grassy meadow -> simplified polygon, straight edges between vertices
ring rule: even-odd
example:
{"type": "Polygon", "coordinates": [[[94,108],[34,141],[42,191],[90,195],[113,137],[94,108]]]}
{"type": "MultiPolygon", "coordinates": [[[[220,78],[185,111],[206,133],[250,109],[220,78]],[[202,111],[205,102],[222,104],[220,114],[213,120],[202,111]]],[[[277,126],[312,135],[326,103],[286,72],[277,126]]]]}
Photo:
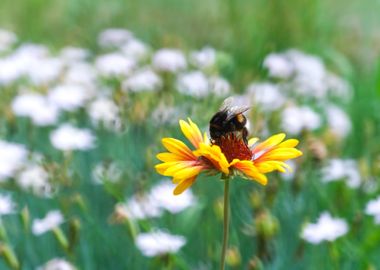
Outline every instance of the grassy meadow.
{"type": "Polygon", "coordinates": [[[250,136],[264,140],[273,134],[285,132],[289,138],[297,138],[303,155],[292,163],[293,173],[270,173],[267,187],[239,177],[231,181],[231,212],[230,237],[226,269],[380,269],[380,89],[380,29],[380,1],[328,1],[200,0],[188,1],[160,0],[125,1],[119,0],[1,0],[0,5],[0,28],[13,32],[18,38],[2,51],[2,35],[0,30],[0,186],[0,269],[84,269],[172,269],[195,270],[218,269],[223,229],[223,184],[219,176],[201,174],[184,199],[155,191],[155,187],[170,180],[156,173],[156,154],[165,151],[160,139],[170,136],[185,141],[177,120],[191,118],[205,133],[212,116],[228,95],[249,102],[252,108],[247,114],[250,124],[250,136]],[[186,241],[177,248],[150,256],[137,244],[138,235],[161,229],[186,241]],[[339,220],[339,225],[330,220],[305,236],[306,226],[317,223],[324,211],[339,220]],[[155,57],[162,48],[176,48],[174,64],[155,57]],[[99,33],[114,28],[130,30],[103,37],[103,45],[99,33]],[[271,55],[288,67],[275,75],[278,62],[268,60],[271,55]],[[206,64],[193,55],[208,46],[205,52],[206,64]],[[62,48],[83,48],[66,56],[62,48]],[[51,211],[58,211],[54,219],[41,221],[51,211]],[[125,38],[124,44],[113,44],[115,36],[125,38]],[[173,72],[164,65],[178,65],[173,72]],[[33,43],[43,47],[26,47],[33,43]],[[322,241],[309,239],[320,236],[322,241]]]}

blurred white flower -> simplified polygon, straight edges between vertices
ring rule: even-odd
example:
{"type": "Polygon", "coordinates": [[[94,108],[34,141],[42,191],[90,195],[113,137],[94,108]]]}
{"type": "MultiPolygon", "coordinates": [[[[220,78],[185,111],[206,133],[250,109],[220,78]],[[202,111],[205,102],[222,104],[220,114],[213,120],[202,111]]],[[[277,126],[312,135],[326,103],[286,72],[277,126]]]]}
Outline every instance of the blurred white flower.
{"type": "Polygon", "coordinates": [[[306,225],[303,229],[301,237],[308,242],[314,244],[318,244],[324,241],[333,241],[347,233],[349,228],[347,223],[344,219],[334,218],[331,217],[330,213],[326,212],[323,212],[318,219],[317,223],[314,224],[310,223],[306,225]]]}
{"type": "Polygon", "coordinates": [[[41,44],[25,43],[21,45],[14,51],[14,55],[15,55],[20,58],[25,59],[41,59],[45,58],[49,56],[49,50],[47,46],[41,44]]]}
{"type": "Polygon", "coordinates": [[[49,89],[48,98],[49,102],[59,108],[68,111],[73,111],[83,106],[86,101],[91,98],[93,94],[90,90],[83,86],[72,84],[61,84],[63,85],[58,85],[50,90],[49,89]]]}
{"type": "Polygon", "coordinates": [[[66,63],[73,63],[83,61],[87,59],[89,57],[90,53],[87,49],[83,48],[75,47],[67,46],[69,47],[64,47],[60,52],[60,59],[61,59],[66,63]]]}
{"type": "Polygon", "coordinates": [[[330,182],[334,181],[345,180],[348,186],[352,188],[356,188],[360,186],[361,182],[361,177],[359,171],[358,165],[356,161],[352,159],[332,159],[321,169],[322,177],[322,182],[330,182]]]}
{"type": "Polygon", "coordinates": [[[20,78],[23,74],[22,68],[21,67],[19,63],[15,61],[12,57],[6,57],[8,58],[0,59],[0,85],[8,85],[13,83],[20,78]]]}
{"type": "Polygon", "coordinates": [[[299,107],[291,106],[284,109],[282,113],[282,127],[284,131],[290,134],[296,135],[300,134],[304,130],[315,130],[319,128],[322,124],[321,117],[315,112],[310,108],[306,106],[299,107]]]}
{"type": "Polygon", "coordinates": [[[319,58],[315,56],[306,54],[302,52],[295,50],[291,50],[286,53],[289,58],[292,62],[294,67],[295,73],[295,83],[296,81],[295,91],[299,94],[312,97],[319,98],[324,98],[327,93],[328,87],[325,81],[326,74],[326,70],[323,61],[319,58]]]}
{"type": "Polygon", "coordinates": [[[254,104],[257,104],[261,106],[263,110],[267,111],[271,111],[276,110],[283,106],[286,100],[284,96],[280,91],[278,86],[274,84],[270,83],[253,83],[248,86],[246,91],[248,95],[252,100],[254,104]]]}
{"type": "Polygon", "coordinates": [[[368,202],[365,209],[365,213],[368,215],[374,216],[376,225],[377,224],[380,224],[380,196],[377,197],[377,198],[368,202]]]}
{"type": "Polygon", "coordinates": [[[98,71],[100,75],[107,77],[120,76],[125,76],[131,73],[136,64],[134,60],[133,60],[120,53],[110,53],[108,54],[102,55],[97,57],[96,59],[95,66],[98,71]]]}
{"type": "Polygon", "coordinates": [[[125,29],[117,28],[111,28],[103,31],[99,34],[98,39],[98,44],[102,47],[106,48],[119,47],[123,45],[133,37],[133,34],[129,31],[125,29]]]}
{"type": "Polygon", "coordinates": [[[17,37],[13,32],[3,29],[0,28],[0,52],[8,50],[13,44],[17,42],[17,37]]]}
{"type": "Polygon", "coordinates": [[[23,77],[28,78],[33,85],[45,85],[52,82],[53,80],[57,79],[61,72],[63,67],[62,61],[58,58],[53,58],[49,57],[49,51],[45,46],[32,44],[24,44],[17,49],[10,55],[0,60],[0,84],[10,84],[23,77]]]}
{"type": "Polygon", "coordinates": [[[69,65],[69,66],[64,74],[64,82],[68,84],[73,84],[86,86],[88,88],[95,88],[93,87],[94,85],[96,80],[96,76],[97,76],[95,68],[91,65],[85,62],[74,62],[69,65]]]}
{"type": "Polygon", "coordinates": [[[351,121],[348,115],[340,108],[334,105],[329,105],[326,109],[327,120],[329,127],[329,128],[332,132],[334,134],[340,138],[344,138],[345,137],[350,133],[352,126],[351,121]]]}
{"type": "Polygon", "coordinates": [[[15,115],[23,117],[29,117],[35,125],[40,126],[52,125],[56,123],[59,115],[59,111],[57,107],[49,103],[46,97],[42,95],[34,93],[26,93],[16,96],[13,100],[11,106],[13,111],[15,115]]]}
{"type": "Polygon", "coordinates": [[[152,112],[152,116],[151,114],[153,124],[157,126],[167,124],[172,125],[177,124],[181,116],[182,111],[179,108],[166,105],[162,103],[152,112]]]}
{"type": "Polygon", "coordinates": [[[119,107],[115,104],[113,100],[104,97],[100,97],[89,104],[87,111],[92,121],[96,125],[103,124],[105,128],[112,129],[117,129],[121,121],[119,115],[119,107]]]}
{"type": "Polygon", "coordinates": [[[210,92],[209,91],[208,79],[206,77],[202,72],[198,71],[195,71],[183,74],[182,74],[178,77],[177,84],[178,91],[183,94],[199,98],[207,96],[210,92]]]}
{"type": "Polygon", "coordinates": [[[139,40],[135,38],[134,38],[132,39],[131,39],[125,44],[121,47],[121,52],[129,58],[135,59],[137,61],[143,60],[147,58],[148,57],[150,53],[150,49],[147,44],[146,44],[139,40]]]}
{"type": "Polygon", "coordinates": [[[63,216],[59,210],[53,210],[48,212],[44,218],[40,219],[34,219],[32,225],[32,231],[34,235],[40,235],[52,230],[55,228],[59,227],[64,221],[64,217],[63,216]]]}
{"type": "Polygon", "coordinates": [[[129,90],[133,92],[150,91],[160,90],[161,89],[163,84],[161,79],[155,72],[148,68],[146,68],[138,71],[134,73],[124,81],[122,86],[124,90],[129,90]]]}
{"type": "Polygon", "coordinates": [[[28,152],[24,146],[19,144],[12,143],[0,140],[0,181],[2,181],[10,177],[14,176],[14,174],[25,162],[27,158],[28,152]]]}
{"type": "Polygon", "coordinates": [[[42,266],[38,267],[37,270],[76,270],[76,269],[72,264],[65,260],[60,258],[55,258],[50,260],[42,266]]]}
{"type": "Polygon", "coordinates": [[[154,68],[160,71],[170,72],[174,73],[183,70],[187,67],[187,64],[186,59],[184,55],[181,50],[175,49],[159,49],[154,55],[152,60],[152,64],[154,68]]]}
{"type": "Polygon", "coordinates": [[[56,80],[57,80],[63,69],[63,63],[60,59],[56,58],[47,58],[43,59],[35,59],[28,64],[25,68],[25,72],[27,77],[28,77],[32,84],[37,85],[46,85],[56,80]]]}
{"type": "Polygon", "coordinates": [[[333,96],[338,97],[342,100],[342,99],[346,101],[350,100],[352,97],[353,92],[352,89],[351,85],[346,81],[335,74],[331,73],[327,73],[325,80],[328,87],[329,91],[333,96]]]}
{"type": "Polygon", "coordinates": [[[201,69],[205,69],[210,68],[214,66],[216,62],[216,50],[210,47],[205,47],[198,51],[193,51],[190,55],[190,61],[196,68],[201,69]]]}
{"type": "Polygon", "coordinates": [[[9,194],[0,194],[0,216],[11,214],[15,212],[16,205],[9,194]]]}
{"type": "Polygon", "coordinates": [[[118,204],[119,211],[122,211],[124,216],[125,216],[129,219],[136,220],[140,220],[150,218],[158,217],[162,215],[162,211],[160,207],[156,204],[155,200],[151,197],[146,195],[133,195],[127,202],[118,204]]]}
{"type": "Polygon", "coordinates": [[[92,179],[95,184],[103,184],[105,181],[114,183],[120,180],[122,175],[122,170],[118,164],[113,162],[109,163],[108,163],[103,162],[98,164],[93,168],[92,173],[92,179]]]}
{"type": "Polygon", "coordinates": [[[144,256],[151,257],[174,253],[178,252],[180,248],[186,244],[186,240],[183,236],[175,235],[170,234],[160,230],[158,230],[148,233],[140,233],[136,238],[136,245],[138,249],[142,252],[144,256]]]}
{"type": "Polygon", "coordinates": [[[187,190],[178,196],[173,195],[173,192],[175,185],[169,181],[165,181],[153,187],[149,194],[149,195],[158,206],[174,214],[178,213],[184,210],[189,207],[193,206],[197,202],[191,190],[187,190]]]}
{"type": "Polygon", "coordinates": [[[36,165],[30,165],[25,168],[18,174],[16,178],[16,182],[23,190],[32,191],[34,194],[43,196],[50,195],[52,188],[49,182],[49,176],[46,170],[42,166],[36,165]]]}
{"type": "Polygon", "coordinates": [[[209,89],[211,93],[217,96],[222,97],[227,96],[231,91],[231,86],[227,80],[221,77],[215,76],[213,76],[209,78],[209,89]]]}
{"type": "Polygon", "coordinates": [[[50,134],[50,140],[52,144],[55,148],[63,151],[78,150],[87,150],[93,148],[94,146],[95,137],[90,130],[86,129],[80,129],[75,127],[70,124],[63,124],[52,132],[50,134]]]}
{"type": "Polygon", "coordinates": [[[292,75],[294,71],[294,67],[290,60],[289,60],[285,54],[277,53],[272,53],[268,55],[267,55],[265,59],[264,60],[263,65],[267,70],[268,68],[269,76],[271,77],[283,79],[287,79],[292,75]]]}

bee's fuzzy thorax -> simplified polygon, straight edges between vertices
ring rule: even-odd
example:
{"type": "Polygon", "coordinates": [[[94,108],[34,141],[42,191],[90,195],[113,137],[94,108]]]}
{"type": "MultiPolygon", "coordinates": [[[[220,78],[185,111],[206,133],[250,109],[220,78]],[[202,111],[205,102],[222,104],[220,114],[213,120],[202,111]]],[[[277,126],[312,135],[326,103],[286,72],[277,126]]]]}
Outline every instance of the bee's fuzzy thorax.
{"type": "Polygon", "coordinates": [[[245,141],[244,140],[241,134],[241,132],[232,132],[220,137],[213,140],[212,139],[212,143],[219,146],[229,162],[233,161],[234,159],[247,160],[251,160],[253,155],[252,152],[245,141]]]}

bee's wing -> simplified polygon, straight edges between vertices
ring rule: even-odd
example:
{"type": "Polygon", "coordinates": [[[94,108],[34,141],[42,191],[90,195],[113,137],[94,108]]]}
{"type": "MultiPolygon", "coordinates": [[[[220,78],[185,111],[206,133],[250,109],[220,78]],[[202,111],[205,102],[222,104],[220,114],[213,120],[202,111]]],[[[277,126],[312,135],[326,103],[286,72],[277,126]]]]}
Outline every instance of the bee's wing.
{"type": "Polygon", "coordinates": [[[243,107],[239,106],[234,106],[230,108],[227,111],[227,116],[226,120],[228,121],[230,120],[237,115],[238,115],[245,112],[251,108],[247,106],[243,107]]]}
{"type": "Polygon", "coordinates": [[[221,107],[220,106],[220,111],[224,111],[227,112],[227,121],[231,120],[233,117],[237,115],[245,112],[250,109],[250,106],[242,106],[236,105],[236,103],[234,97],[230,97],[225,99],[221,107]]]}

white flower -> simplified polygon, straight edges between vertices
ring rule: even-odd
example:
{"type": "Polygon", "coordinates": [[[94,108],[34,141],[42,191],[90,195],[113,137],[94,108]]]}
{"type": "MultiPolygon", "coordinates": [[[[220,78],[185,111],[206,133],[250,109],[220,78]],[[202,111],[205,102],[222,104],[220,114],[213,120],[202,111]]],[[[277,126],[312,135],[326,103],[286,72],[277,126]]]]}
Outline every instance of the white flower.
{"type": "Polygon", "coordinates": [[[122,175],[122,171],[120,167],[117,163],[111,162],[113,163],[100,163],[95,166],[92,171],[92,178],[94,183],[97,184],[102,184],[107,181],[107,182],[111,182],[114,183],[120,180],[120,179],[122,175]]]}
{"type": "Polygon", "coordinates": [[[142,252],[144,256],[151,257],[158,256],[166,254],[178,252],[181,247],[186,244],[186,239],[182,236],[169,234],[163,231],[158,230],[148,233],[142,233],[136,236],[136,245],[141,252],[142,252]]]}
{"type": "Polygon", "coordinates": [[[134,59],[138,61],[142,60],[147,58],[150,52],[149,48],[146,44],[139,40],[135,38],[129,40],[126,44],[122,46],[121,50],[123,54],[130,58],[134,59]]]}
{"type": "Polygon", "coordinates": [[[38,267],[37,270],[76,270],[76,269],[72,264],[65,260],[60,258],[56,258],[49,260],[45,265],[38,267]]]}
{"type": "Polygon", "coordinates": [[[11,214],[15,212],[16,205],[13,201],[10,195],[6,194],[0,194],[0,216],[11,214]]]}
{"type": "Polygon", "coordinates": [[[165,181],[153,187],[149,194],[149,195],[158,206],[174,214],[178,213],[195,204],[196,200],[191,190],[187,190],[178,196],[173,195],[173,189],[176,186],[169,181],[165,181]]]}
{"type": "Polygon", "coordinates": [[[309,96],[318,98],[322,98],[326,96],[328,88],[328,86],[325,81],[326,74],[326,70],[323,61],[319,58],[315,56],[305,54],[299,51],[295,50],[289,50],[286,54],[292,62],[294,67],[295,73],[295,80],[296,84],[295,89],[297,93],[305,96],[309,96]]]}
{"type": "Polygon", "coordinates": [[[334,218],[331,217],[330,213],[325,212],[320,215],[318,222],[314,224],[310,223],[305,226],[302,232],[302,238],[309,242],[313,244],[318,244],[324,241],[333,241],[340,237],[344,235],[348,232],[348,224],[344,219],[334,218]]]}
{"type": "Polygon", "coordinates": [[[375,222],[376,224],[380,224],[380,196],[377,197],[377,198],[368,202],[365,209],[365,213],[368,215],[371,215],[375,217],[375,222]]]}
{"type": "Polygon", "coordinates": [[[69,63],[84,61],[85,59],[89,57],[90,54],[88,50],[83,48],[75,47],[67,46],[69,47],[64,47],[60,52],[60,57],[64,62],[69,63]]]}
{"type": "Polygon", "coordinates": [[[195,72],[191,72],[180,75],[177,81],[177,87],[179,92],[183,94],[199,98],[207,96],[209,93],[209,89],[208,80],[204,74],[202,72],[198,71],[193,71],[195,72]]]}
{"type": "Polygon", "coordinates": [[[41,59],[45,58],[49,56],[49,50],[46,46],[39,44],[28,43],[24,43],[15,50],[14,54],[23,59],[41,59]]]}
{"type": "Polygon", "coordinates": [[[92,88],[95,83],[97,74],[93,66],[87,63],[83,62],[74,62],[69,65],[64,75],[64,79],[65,83],[70,84],[82,85],[88,87],[88,88],[92,88]]]}
{"type": "Polygon", "coordinates": [[[49,103],[46,97],[42,95],[33,93],[26,93],[17,96],[13,99],[12,104],[12,109],[15,115],[25,117],[29,117],[35,125],[40,126],[45,126],[54,124],[58,121],[59,111],[57,107],[49,103]]]}
{"type": "Polygon", "coordinates": [[[97,57],[96,60],[95,65],[100,75],[107,77],[118,76],[125,76],[131,73],[136,64],[135,61],[131,59],[120,53],[111,53],[103,55],[97,57]]]}
{"type": "Polygon", "coordinates": [[[195,51],[190,54],[190,61],[196,68],[201,69],[206,69],[214,66],[216,62],[216,50],[210,47],[205,47],[199,51],[195,51]]]}
{"type": "Polygon", "coordinates": [[[162,215],[162,211],[160,207],[156,203],[152,197],[144,195],[135,195],[129,199],[126,203],[121,203],[117,205],[120,211],[124,212],[124,216],[130,219],[135,220],[140,220],[150,218],[158,217],[162,215]]]}
{"type": "Polygon", "coordinates": [[[115,47],[119,47],[123,45],[133,37],[133,34],[129,31],[125,29],[115,28],[110,28],[112,29],[107,29],[100,33],[98,37],[98,44],[102,47],[106,48],[115,47]]]}
{"type": "Polygon", "coordinates": [[[172,72],[173,73],[177,72],[186,68],[187,64],[186,59],[184,55],[180,50],[174,49],[159,49],[154,55],[152,61],[154,68],[160,71],[172,72]]]}
{"type": "Polygon", "coordinates": [[[282,93],[279,90],[278,86],[274,84],[268,83],[251,83],[247,88],[246,92],[251,98],[255,104],[259,104],[265,111],[271,111],[276,110],[283,106],[286,100],[282,93]]]}
{"type": "Polygon", "coordinates": [[[211,93],[217,95],[215,96],[223,97],[228,95],[231,91],[231,87],[228,81],[225,79],[221,77],[215,76],[209,78],[209,88],[211,93]]]}
{"type": "Polygon", "coordinates": [[[17,170],[23,165],[27,158],[28,153],[24,146],[19,144],[12,143],[0,140],[0,181],[4,180],[7,178],[12,177],[17,170]]]}
{"type": "Polygon", "coordinates": [[[95,138],[91,131],[87,129],[80,129],[75,127],[70,124],[63,124],[58,128],[51,133],[50,134],[50,140],[53,146],[58,149],[63,151],[78,150],[87,150],[93,148],[94,144],[95,138]]]}
{"type": "Polygon", "coordinates": [[[150,91],[160,90],[161,89],[163,84],[161,79],[155,72],[148,68],[145,68],[134,73],[128,78],[123,82],[123,89],[125,90],[129,90],[133,92],[150,91]]]}
{"type": "Polygon", "coordinates": [[[17,40],[17,36],[14,33],[4,29],[0,29],[0,52],[8,50],[17,40]]]}
{"type": "Polygon", "coordinates": [[[152,112],[152,116],[151,114],[153,124],[159,126],[159,125],[168,124],[172,125],[177,124],[179,120],[181,117],[181,112],[178,108],[166,105],[162,103],[152,112]]]}
{"type": "Polygon", "coordinates": [[[92,121],[95,125],[100,125],[98,124],[103,123],[106,128],[114,129],[113,128],[120,123],[119,113],[119,109],[117,105],[110,99],[101,97],[97,99],[90,103],[87,109],[87,111],[92,121]]]}
{"type": "Polygon", "coordinates": [[[330,93],[334,96],[344,100],[347,101],[351,99],[352,97],[353,91],[351,85],[346,81],[335,74],[331,73],[327,73],[325,80],[327,85],[329,89],[329,93],[330,93]]]}
{"type": "Polygon", "coordinates": [[[58,210],[52,210],[54,211],[49,211],[44,218],[40,219],[34,219],[32,225],[32,230],[33,234],[38,235],[44,234],[45,233],[58,227],[64,222],[64,218],[60,211],[58,210]]]}
{"type": "Polygon", "coordinates": [[[15,61],[12,57],[6,57],[8,58],[0,59],[0,85],[7,85],[11,84],[17,80],[22,76],[22,69],[19,63],[15,61]]]}
{"type": "Polygon", "coordinates": [[[350,132],[352,127],[350,118],[348,116],[342,109],[334,105],[329,105],[326,110],[327,117],[327,121],[329,126],[329,128],[334,134],[340,138],[343,138],[347,136],[350,132]]]}
{"type": "Polygon", "coordinates": [[[320,116],[310,108],[305,106],[300,107],[292,106],[284,109],[282,113],[282,127],[286,132],[291,134],[296,135],[300,134],[302,130],[315,130],[320,127],[322,122],[320,116]]]}
{"type": "Polygon", "coordinates": [[[25,72],[27,77],[28,77],[32,84],[37,85],[45,85],[50,83],[54,81],[58,78],[61,73],[63,69],[63,63],[60,59],[52,58],[47,58],[43,59],[35,59],[28,64],[25,68],[25,72]]]}
{"type": "Polygon", "coordinates": [[[361,182],[361,177],[359,171],[358,165],[356,161],[351,159],[332,159],[328,161],[327,165],[322,168],[322,181],[325,182],[337,181],[341,180],[345,180],[348,186],[352,188],[356,188],[360,186],[361,182]]]}
{"type": "Polygon", "coordinates": [[[29,165],[24,169],[20,172],[16,178],[16,182],[22,189],[27,190],[33,191],[32,192],[37,195],[48,195],[52,189],[49,182],[49,176],[45,169],[41,166],[37,165],[29,165]]]}
{"type": "Polygon", "coordinates": [[[287,79],[293,74],[294,68],[293,64],[291,62],[286,56],[287,55],[276,53],[270,53],[264,60],[263,65],[269,72],[269,76],[272,77],[276,78],[287,79]]]}
{"type": "Polygon", "coordinates": [[[84,104],[92,95],[91,91],[82,86],[78,85],[70,84],[62,84],[64,85],[59,85],[53,88],[49,91],[48,96],[49,102],[59,108],[68,111],[73,111],[84,105],[84,104]]]}

